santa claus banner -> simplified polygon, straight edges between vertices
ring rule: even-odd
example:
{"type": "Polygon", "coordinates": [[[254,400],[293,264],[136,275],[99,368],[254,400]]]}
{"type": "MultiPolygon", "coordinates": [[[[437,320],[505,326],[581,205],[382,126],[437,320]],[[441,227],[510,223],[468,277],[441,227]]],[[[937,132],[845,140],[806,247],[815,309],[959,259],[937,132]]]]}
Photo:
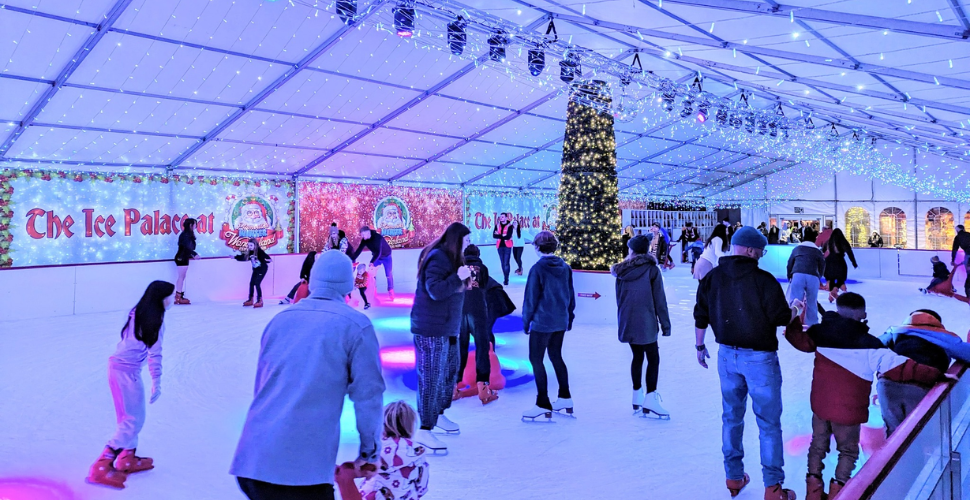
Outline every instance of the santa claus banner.
{"type": "Polygon", "coordinates": [[[494,243],[493,230],[500,214],[506,213],[519,223],[523,237],[528,243],[541,230],[555,230],[558,213],[558,199],[554,193],[544,196],[529,193],[492,191],[470,191],[465,193],[465,223],[472,232],[472,242],[481,245],[494,243]]]}
{"type": "Polygon", "coordinates": [[[420,248],[439,237],[448,225],[462,220],[462,193],[458,190],[388,186],[309,182],[301,182],[299,186],[300,206],[300,252],[319,251],[324,248],[330,233],[330,225],[336,221],[339,230],[344,231],[350,243],[356,247],[359,243],[359,229],[364,226],[374,229],[383,235],[392,248],[420,248]]]}
{"type": "Polygon", "coordinates": [[[174,258],[183,222],[190,217],[196,220],[197,252],[202,257],[230,255],[252,240],[271,253],[285,253],[292,250],[294,199],[292,181],[270,179],[237,179],[199,176],[9,170],[0,173],[0,267],[13,267],[103,262],[161,260],[174,258]]]}

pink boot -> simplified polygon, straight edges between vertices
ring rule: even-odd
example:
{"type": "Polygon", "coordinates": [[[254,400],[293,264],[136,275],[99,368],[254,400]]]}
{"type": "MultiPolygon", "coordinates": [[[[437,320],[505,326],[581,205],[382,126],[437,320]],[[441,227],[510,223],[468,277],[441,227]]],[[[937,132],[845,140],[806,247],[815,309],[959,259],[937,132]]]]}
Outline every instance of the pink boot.
{"type": "Polygon", "coordinates": [[[102,454],[91,467],[86,482],[94,484],[99,484],[115,488],[122,489],[125,487],[124,483],[127,478],[127,474],[116,469],[113,465],[117,452],[106,446],[102,454]]]}
{"type": "Polygon", "coordinates": [[[115,469],[128,474],[153,469],[153,459],[145,457],[139,457],[135,455],[135,449],[125,449],[119,454],[114,463],[115,469]]]}

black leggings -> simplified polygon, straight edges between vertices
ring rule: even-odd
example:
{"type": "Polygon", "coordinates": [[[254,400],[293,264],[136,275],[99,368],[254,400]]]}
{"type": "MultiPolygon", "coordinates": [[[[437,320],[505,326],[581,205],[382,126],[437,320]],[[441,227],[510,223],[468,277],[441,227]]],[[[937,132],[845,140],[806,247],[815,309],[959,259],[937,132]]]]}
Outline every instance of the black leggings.
{"type": "Polygon", "coordinates": [[[643,364],[645,356],[647,361],[646,380],[647,394],[656,391],[659,372],[659,365],[660,359],[659,354],[658,343],[654,342],[649,344],[642,345],[634,344],[629,344],[633,354],[633,358],[631,366],[631,374],[634,390],[639,390],[641,387],[641,379],[643,372],[643,364]]]}
{"type": "Polygon", "coordinates": [[[262,296],[261,283],[269,268],[261,266],[253,269],[249,287],[249,292],[248,296],[250,300],[254,297],[254,287],[256,292],[257,300],[261,300],[262,296]]]}
{"type": "Polygon", "coordinates": [[[250,500],[335,500],[335,492],[332,484],[322,484],[303,486],[293,486],[279,485],[242,477],[237,477],[237,482],[244,493],[250,500]]]}
{"type": "Polygon", "coordinates": [[[517,267],[517,271],[523,271],[522,264],[522,256],[524,247],[513,247],[513,257],[516,263],[517,267]]]}
{"type": "Polygon", "coordinates": [[[536,403],[538,407],[552,410],[552,405],[549,399],[547,385],[548,385],[547,376],[543,361],[547,350],[554,369],[559,387],[558,395],[559,399],[570,399],[567,368],[562,357],[562,347],[565,332],[542,333],[533,331],[529,335],[529,358],[534,374],[538,393],[536,403]]]}
{"type": "Polygon", "coordinates": [[[472,314],[463,314],[459,336],[459,347],[460,365],[458,375],[459,382],[461,381],[467,364],[471,338],[474,338],[476,349],[475,354],[476,382],[489,382],[490,370],[489,349],[491,345],[491,336],[485,327],[486,321],[476,322],[472,314]]]}
{"type": "Polygon", "coordinates": [[[847,278],[837,277],[828,280],[829,291],[833,291],[838,290],[844,285],[847,278]]]}

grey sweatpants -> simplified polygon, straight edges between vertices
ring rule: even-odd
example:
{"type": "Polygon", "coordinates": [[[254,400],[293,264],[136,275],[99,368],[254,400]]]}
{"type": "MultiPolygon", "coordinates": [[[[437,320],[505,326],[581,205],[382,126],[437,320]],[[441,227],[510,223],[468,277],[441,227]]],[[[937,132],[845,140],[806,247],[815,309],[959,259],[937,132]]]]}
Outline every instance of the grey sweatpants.
{"type": "Polygon", "coordinates": [[[115,434],[107,443],[111,448],[132,449],[137,448],[138,440],[138,435],[144,424],[146,412],[145,391],[140,369],[128,369],[112,365],[109,369],[108,378],[116,413],[117,427],[115,434]]]}
{"type": "Polygon", "coordinates": [[[930,390],[918,385],[897,382],[883,379],[878,379],[877,390],[879,398],[879,404],[887,429],[887,435],[891,435],[907,416],[919,404],[930,390]]]}

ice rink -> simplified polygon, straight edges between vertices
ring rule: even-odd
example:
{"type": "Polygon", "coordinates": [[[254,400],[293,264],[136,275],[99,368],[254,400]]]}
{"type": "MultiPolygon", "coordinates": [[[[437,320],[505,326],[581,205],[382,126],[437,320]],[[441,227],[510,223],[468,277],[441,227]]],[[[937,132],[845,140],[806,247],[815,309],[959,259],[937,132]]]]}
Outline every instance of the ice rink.
{"type": "MultiPolygon", "coordinates": [[[[150,407],[138,451],[155,459],[156,469],[131,476],[124,492],[84,484],[88,468],[113,432],[114,412],[106,380],[107,360],[119,337],[128,304],[117,304],[120,311],[0,323],[0,499],[244,499],[227,472],[251,397],[261,331],[270,318],[284,308],[271,299],[263,310],[244,309],[236,302],[175,306],[165,318],[163,397],[150,407]]],[[[475,397],[458,401],[447,414],[462,426],[460,436],[443,436],[451,451],[446,457],[432,457],[429,499],[592,499],[625,498],[688,499],[727,498],[720,452],[720,400],[716,368],[705,370],[695,362],[692,310],[696,283],[682,265],[664,275],[672,318],[673,336],[660,339],[661,361],[659,391],[673,418],[666,422],[633,417],[630,406],[629,349],[617,341],[615,323],[591,325],[578,316],[574,330],[566,335],[565,348],[577,418],[556,417],[551,424],[521,422],[519,414],[533,404],[535,393],[527,358],[527,343],[517,315],[499,323],[497,351],[510,386],[500,392],[500,399],[484,408],[475,397]]],[[[803,499],[806,453],[810,431],[809,391],[813,356],[799,353],[782,340],[783,412],[787,483],[803,499]]],[[[878,334],[916,308],[939,310],[948,329],[964,336],[970,326],[966,305],[953,299],[919,294],[923,281],[865,281],[849,287],[867,297],[871,330],[878,334]]],[[[385,401],[403,399],[414,403],[413,355],[408,317],[410,296],[402,296],[397,303],[368,310],[380,338],[387,385],[385,401]]],[[[745,435],[746,469],[753,481],[739,499],[763,497],[755,421],[749,410],[745,435]]],[[[351,405],[344,406],[341,462],[357,454],[351,405]]],[[[525,278],[514,276],[509,295],[520,306],[525,278]]],[[[834,469],[834,456],[829,456],[827,474],[834,469]]]]}

